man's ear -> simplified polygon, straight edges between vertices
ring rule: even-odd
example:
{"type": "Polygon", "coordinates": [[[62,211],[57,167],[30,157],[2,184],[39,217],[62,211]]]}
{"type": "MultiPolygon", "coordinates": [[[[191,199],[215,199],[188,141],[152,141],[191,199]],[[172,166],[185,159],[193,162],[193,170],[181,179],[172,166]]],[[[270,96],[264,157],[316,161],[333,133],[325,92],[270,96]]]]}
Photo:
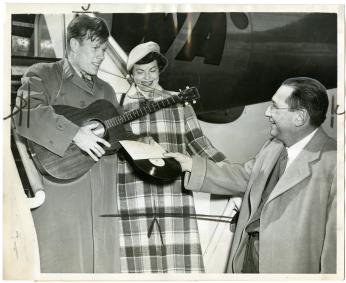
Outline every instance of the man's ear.
{"type": "Polygon", "coordinates": [[[70,42],[71,51],[76,52],[80,45],[79,41],[77,39],[73,38],[72,39],[71,37],[70,42]]]}
{"type": "Polygon", "coordinates": [[[305,125],[308,121],[309,116],[307,110],[305,109],[301,109],[297,110],[296,122],[296,126],[299,127],[305,125]]]}

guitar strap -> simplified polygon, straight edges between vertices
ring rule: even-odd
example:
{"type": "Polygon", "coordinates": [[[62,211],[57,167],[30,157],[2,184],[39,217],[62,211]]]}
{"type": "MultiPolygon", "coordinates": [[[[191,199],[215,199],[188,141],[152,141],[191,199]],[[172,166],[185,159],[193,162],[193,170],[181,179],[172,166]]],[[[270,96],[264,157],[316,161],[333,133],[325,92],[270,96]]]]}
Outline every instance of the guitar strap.
{"type": "Polygon", "coordinates": [[[123,106],[124,101],[126,94],[127,93],[122,93],[120,101],[120,106],[123,106]]]}

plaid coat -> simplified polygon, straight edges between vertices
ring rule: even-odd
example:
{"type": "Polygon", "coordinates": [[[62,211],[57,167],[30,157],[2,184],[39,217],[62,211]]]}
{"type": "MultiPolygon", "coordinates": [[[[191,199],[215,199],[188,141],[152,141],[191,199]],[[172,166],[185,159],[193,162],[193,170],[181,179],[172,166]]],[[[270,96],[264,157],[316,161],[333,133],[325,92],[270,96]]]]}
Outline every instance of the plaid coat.
{"type": "MultiPolygon", "coordinates": [[[[119,158],[118,163],[118,205],[120,216],[120,240],[121,272],[203,272],[204,268],[196,219],[189,217],[172,217],[166,214],[172,213],[183,214],[187,216],[195,213],[193,197],[191,193],[183,189],[183,183],[181,177],[170,183],[162,183],[145,179],[136,172],[126,160],[119,158]]],[[[206,157],[215,162],[223,161],[226,157],[213,147],[211,143],[203,134],[193,109],[190,105],[185,106],[177,104],[147,115],[129,124],[134,134],[153,137],[167,152],[179,152],[190,155],[197,155],[206,157]]],[[[148,102],[133,85],[126,94],[123,105],[126,111],[144,106],[148,102]]],[[[173,94],[162,90],[160,96],[156,95],[152,100],[161,100],[173,94]]],[[[118,102],[121,98],[121,94],[118,94],[118,102]]]]}

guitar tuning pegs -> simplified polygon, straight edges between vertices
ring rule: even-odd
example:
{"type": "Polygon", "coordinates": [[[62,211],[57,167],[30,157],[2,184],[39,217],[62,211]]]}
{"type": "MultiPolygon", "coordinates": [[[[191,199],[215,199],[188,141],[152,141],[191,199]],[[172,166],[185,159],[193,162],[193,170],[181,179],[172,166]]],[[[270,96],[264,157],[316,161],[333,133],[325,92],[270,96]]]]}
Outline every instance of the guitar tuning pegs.
{"type": "Polygon", "coordinates": [[[189,86],[186,86],[186,89],[189,89],[189,86]]]}
{"type": "Polygon", "coordinates": [[[180,90],[179,88],[179,92],[182,92],[181,88],[180,90]]]}
{"type": "Polygon", "coordinates": [[[195,104],[196,104],[196,100],[193,100],[192,103],[195,104]]]}
{"type": "Polygon", "coordinates": [[[189,105],[189,103],[187,102],[185,102],[185,105],[189,105]]]}

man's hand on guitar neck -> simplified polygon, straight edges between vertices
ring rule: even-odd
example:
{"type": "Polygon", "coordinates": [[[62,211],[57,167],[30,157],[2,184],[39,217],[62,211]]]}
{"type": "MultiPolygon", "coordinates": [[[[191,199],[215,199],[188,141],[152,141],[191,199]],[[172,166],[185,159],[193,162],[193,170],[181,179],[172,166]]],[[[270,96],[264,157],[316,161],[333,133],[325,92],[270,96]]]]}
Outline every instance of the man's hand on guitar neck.
{"type": "Polygon", "coordinates": [[[73,142],[82,150],[89,154],[93,159],[93,160],[98,161],[100,157],[105,154],[105,150],[97,143],[100,143],[106,146],[106,147],[110,147],[111,145],[110,143],[94,134],[92,130],[96,128],[98,124],[92,124],[80,127],[77,133],[73,139],[73,142]]]}

